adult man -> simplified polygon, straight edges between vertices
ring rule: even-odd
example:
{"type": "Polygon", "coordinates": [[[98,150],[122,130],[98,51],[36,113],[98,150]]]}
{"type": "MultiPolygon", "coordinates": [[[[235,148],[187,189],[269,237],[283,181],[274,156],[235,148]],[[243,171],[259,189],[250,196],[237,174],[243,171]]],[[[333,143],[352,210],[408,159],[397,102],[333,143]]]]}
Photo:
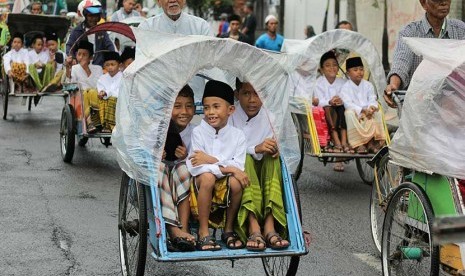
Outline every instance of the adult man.
{"type": "Polygon", "coordinates": [[[229,38],[240,41],[241,42],[250,43],[248,37],[242,33],[240,31],[239,33],[240,21],[241,19],[239,15],[234,14],[229,17],[229,25],[230,31],[220,36],[222,38],[229,38]]]}
{"type": "Polygon", "coordinates": [[[31,5],[31,14],[38,15],[42,14],[42,3],[38,1],[37,2],[33,2],[31,5]]]}
{"type": "Polygon", "coordinates": [[[422,57],[416,55],[407,45],[402,37],[438,38],[441,39],[465,39],[465,23],[459,20],[446,18],[449,13],[450,9],[451,0],[420,0],[420,3],[425,11],[425,15],[421,20],[413,22],[407,25],[400,31],[395,48],[391,70],[388,76],[388,84],[385,90],[385,101],[392,107],[396,107],[392,99],[392,91],[400,89],[407,89],[409,85],[414,72],[422,60],[422,57]]]}
{"type": "Polygon", "coordinates": [[[249,42],[252,46],[253,45],[255,41],[255,32],[257,24],[256,18],[254,14],[253,15],[253,10],[254,8],[252,3],[248,2],[249,3],[246,3],[243,10],[246,15],[246,16],[244,20],[244,26],[241,32],[249,38],[249,42]]]}
{"type": "Polygon", "coordinates": [[[135,10],[135,0],[124,0],[123,2],[123,6],[111,16],[111,21],[115,21],[119,22],[127,18],[136,16],[140,16],[139,12],[135,10]]]}
{"type": "MultiPolygon", "coordinates": [[[[85,19],[84,22],[75,27],[72,31],[66,44],[67,63],[72,62],[72,57],[75,53],[70,52],[71,48],[79,37],[85,32],[92,27],[97,25],[101,18],[102,8],[99,1],[94,0],[90,1],[86,4],[91,6],[84,6],[83,13],[85,19]]],[[[103,66],[103,54],[100,52],[103,50],[111,51],[115,51],[114,46],[106,32],[101,32],[87,36],[87,40],[94,45],[94,57],[92,63],[98,65],[103,66]]]]}
{"type": "Polygon", "coordinates": [[[265,24],[267,31],[267,32],[261,35],[257,40],[255,44],[256,47],[273,51],[280,51],[283,43],[284,37],[278,34],[277,33],[278,22],[277,18],[273,15],[268,15],[265,19],[265,24]]]}

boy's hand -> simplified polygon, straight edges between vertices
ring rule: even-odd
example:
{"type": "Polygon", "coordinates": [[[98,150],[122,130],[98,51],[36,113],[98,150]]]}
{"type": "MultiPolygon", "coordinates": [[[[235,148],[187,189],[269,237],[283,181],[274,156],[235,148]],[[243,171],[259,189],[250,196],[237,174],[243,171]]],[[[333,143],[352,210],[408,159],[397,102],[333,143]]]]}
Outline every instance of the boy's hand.
{"type": "Polygon", "coordinates": [[[338,96],[335,96],[331,99],[332,103],[331,105],[336,106],[344,105],[343,104],[343,103],[342,99],[338,96]]]}
{"type": "Polygon", "coordinates": [[[103,100],[103,98],[108,94],[104,91],[100,91],[98,94],[98,98],[102,100],[103,100]]]}
{"type": "Polygon", "coordinates": [[[187,148],[183,146],[178,146],[175,151],[175,155],[177,159],[183,160],[187,157],[188,153],[187,152],[187,148]]]}
{"type": "Polygon", "coordinates": [[[246,187],[250,186],[250,182],[248,177],[246,173],[238,169],[236,169],[232,172],[232,176],[236,178],[240,183],[242,187],[242,188],[246,188],[246,187]]]}
{"type": "Polygon", "coordinates": [[[276,140],[271,138],[267,138],[260,144],[256,146],[255,147],[255,152],[261,154],[268,154],[273,156],[278,153],[278,148],[276,140]]]}
{"type": "Polygon", "coordinates": [[[213,164],[218,162],[219,161],[215,158],[199,150],[195,150],[194,152],[189,159],[191,162],[193,166],[197,166],[207,164],[213,164]]]}

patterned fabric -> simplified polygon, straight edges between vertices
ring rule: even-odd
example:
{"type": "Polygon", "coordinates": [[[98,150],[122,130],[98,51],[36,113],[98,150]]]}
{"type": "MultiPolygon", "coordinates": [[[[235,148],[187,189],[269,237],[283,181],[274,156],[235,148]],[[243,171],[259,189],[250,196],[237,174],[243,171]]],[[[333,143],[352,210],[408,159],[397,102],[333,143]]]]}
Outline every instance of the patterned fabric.
{"type": "Polygon", "coordinates": [[[45,67],[39,74],[37,69],[34,64],[30,64],[28,68],[29,68],[29,73],[36,87],[40,92],[44,86],[48,85],[55,73],[55,71],[54,67],[51,63],[47,63],[46,65],[45,63],[45,67]]]}
{"type": "Polygon", "coordinates": [[[161,201],[162,215],[166,223],[179,227],[182,227],[179,217],[177,207],[182,201],[188,198],[190,191],[191,177],[187,169],[185,162],[181,162],[171,166],[167,166],[163,162],[159,168],[158,181],[161,201]]]}
{"type": "Polygon", "coordinates": [[[84,117],[87,119],[90,115],[90,119],[94,125],[95,126],[96,126],[100,125],[99,106],[99,104],[98,93],[96,89],[86,89],[88,90],[84,90],[83,95],[84,113],[84,117]]]}
{"type": "MultiPolygon", "coordinates": [[[[212,199],[211,211],[209,219],[209,223],[210,227],[217,228],[224,228],[226,220],[226,209],[229,205],[229,193],[230,189],[229,182],[229,176],[227,176],[216,180],[215,185],[213,192],[212,199]]],[[[190,202],[191,210],[191,214],[195,220],[198,220],[199,215],[198,210],[198,203],[197,199],[198,195],[198,188],[195,182],[195,176],[191,182],[190,188],[191,192],[190,202]]]]}
{"type": "Polygon", "coordinates": [[[380,112],[375,112],[372,119],[359,119],[358,116],[354,110],[346,110],[345,114],[347,125],[348,140],[351,147],[355,148],[359,146],[367,144],[373,137],[376,141],[385,140],[385,134],[382,119],[380,112]]]}
{"type": "Polygon", "coordinates": [[[106,129],[113,130],[114,127],[116,122],[115,121],[115,113],[116,109],[117,99],[116,97],[110,97],[107,99],[99,100],[99,111],[100,121],[102,125],[103,128],[106,129]]]}
{"type": "MultiPolygon", "coordinates": [[[[414,72],[422,60],[422,57],[415,54],[402,39],[404,37],[435,38],[432,28],[425,15],[422,20],[413,22],[404,27],[399,34],[394,52],[391,70],[388,76],[388,80],[392,75],[396,74],[401,78],[402,82],[400,89],[406,89],[409,85],[414,72]]],[[[461,40],[465,39],[465,23],[459,20],[446,18],[445,25],[445,29],[441,31],[440,39],[456,39],[461,40]]]]}
{"type": "Polygon", "coordinates": [[[279,158],[273,158],[269,155],[265,155],[262,160],[254,160],[251,155],[247,155],[246,160],[245,171],[249,178],[251,185],[243,190],[241,205],[238,214],[237,224],[234,229],[242,241],[246,242],[248,234],[248,216],[249,212],[253,212],[258,220],[259,224],[263,226],[265,217],[271,212],[275,220],[275,226],[280,225],[276,229],[283,238],[287,238],[287,224],[286,215],[283,202],[282,189],[282,182],[281,167],[279,158]]]}
{"type": "Polygon", "coordinates": [[[27,78],[28,74],[27,76],[26,64],[24,63],[11,62],[11,71],[13,75],[13,81],[16,82],[20,83],[24,82],[27,78]]]}

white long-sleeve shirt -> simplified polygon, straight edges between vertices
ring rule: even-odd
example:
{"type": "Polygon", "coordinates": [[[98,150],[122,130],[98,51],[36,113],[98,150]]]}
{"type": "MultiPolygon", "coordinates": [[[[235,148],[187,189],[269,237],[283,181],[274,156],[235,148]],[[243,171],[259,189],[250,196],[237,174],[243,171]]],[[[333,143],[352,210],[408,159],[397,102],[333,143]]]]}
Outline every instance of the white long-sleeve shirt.
{"type": "Polygon", "coordinates": [[[273,132],[270,123],[269,119],[266,113],[266,110],[262,107],[256,116],[250,119],[242,108],[239,102],[236,102],[235,106],[236,108],[235,112],[231,115],[229,119],[229,123],[233,126],[243,131],[247,142],[247,146],[246,153],[251,155],[256,160],[260,160],[263,158],[263,154],[255,153],[255,147],[263,142],[267,138],[273,138],[273,132]]]}
{"type": "Polygon", "coordinates": [[[25,63],[26,65],[26,71],[28,72],[29,59],[28,58],[28,52],[26,49],[22,48],[18,51],[12,49],[6,53],[3,57],[3,63],[5,72],[8,73],[11,69],[11,63],[14,62],[21,63],[25,63]]]}
{"type": "MultiPolygon", "coordinates": [[[[40,63],[45,64],[49,61],[50,57],[49,52],[47,51],[42,51],[39,53],[38,53],[33,49],[28,52],[28,60],[29,60],[28,64],[34,64],[38,62],[42,62],[40,63]]],[[[37,68],[37,72],[40,73],[42,70],[42,68],[37,68]]]]}
{"type": "Polygon", "coordinates": [[[191,148],[191,141],[193,129],[196,127],[191,123],[187,125],[185,129],[180,132],[180,135],[185,147],[186,147],[188,153],[190,152],[191,148]]]}
{"type": "Polygon", "coordinates": [[[344,103],[345,109],[349,109],[353,110],[360,116],[362,109],[367,108],[371,106],[378,106],[376,95],[374,90],[374,86],[369,82],[363,79],[358,86],[352,80],[348,80],[341,89],[341,97],[344,103]]]}
{"type": "Polygon", "coordinates": [[[104,91],[107,95],[103,99],[107,99],[110,97],[118,97],[119,92],[121,85],[122,76],[123,76],[122,72],[118,72],[112,77],[109,73],[105,73],[105,74],[100,76],[97,83],[97,88],[98,92],[104,91]]]}
{"type": "Polygon", "coordinates": [[[101,67],[98,65],[89,64],[89,68],[91,72],[91,76],[87,76],[87,74],[80,64],[77,64],[72,66],[71,71],[71,78],[66,81],[72,82],[76,82],[79,83],[81,89],[84,90],[91,88],[97,88],[97,84],[99,77],[103,75],[103,71],[101,67]]]}
{"type": "Polygon", "coordinates": [[[318,106],[322,107],[329,106],[329,101],[335,96],[339,96],[340,98],[341,93],[341,89],[345,83],[346,82],[344,79],[340,78],[336,78],[334,82],[333,83],[329,83],[329,82],[325,76],[320,76],[317,80],[315,90],[314,97],[318,98],[319,102],[318,106]]]}
{"type": "Polygon", "coordinates": [[[216,129],[212,127],[203,120],[202,120],[199,126],[195,127],[192,132],[191,145],[191,149],[189,152],[189,157],[193,154],[195,150],[200,150],[207,154],[216,158],[218,162],[214,164],[208,164],[196,166],[194,167],[188,157],[186,163],[189,171],[192,176],[197,176],[204,173],[212,173],[218,178],[226,176],[221,172],[220,167],[226,167],[230,166],[235,167],[243,171],[245,167],[246,151],[247,146],[244,134],[242,131],[228,124],[216,133],[216,129]]]}

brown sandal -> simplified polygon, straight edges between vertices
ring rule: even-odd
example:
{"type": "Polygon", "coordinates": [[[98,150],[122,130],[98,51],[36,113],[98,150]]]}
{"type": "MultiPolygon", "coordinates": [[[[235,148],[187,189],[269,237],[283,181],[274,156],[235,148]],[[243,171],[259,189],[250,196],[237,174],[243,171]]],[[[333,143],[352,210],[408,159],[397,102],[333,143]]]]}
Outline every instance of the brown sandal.
{"type": "Polygon", "coordinates": [[[251,241],[255,242],[258,246],[257,247],[251,246],[246,246],[246,248],[248,251],[261,252],[265,250],[266,248],[266,243],[264,238],[261,234],[260,232],[254,232],[249,236],[247,242],[251,241]],[[260,248],[260,244],[262,244],[265,246],[261,247],[260,248]]]}
{"type": "Polygon", "coordinates": [[[266,235],[267,248],[268,247],[274,250],[282,250],[288,248],[290,244],[289,241],[287,245],[283,245],[282,242],[284,241],[280,235],[276,232],[271,232],[266,235]],[[277,237],[276,238],[273,244],[271,241],[273,237],[277,237]],[[282,245],[277,245],[278,242],[282,243],[280,244],[282,245]]]}

